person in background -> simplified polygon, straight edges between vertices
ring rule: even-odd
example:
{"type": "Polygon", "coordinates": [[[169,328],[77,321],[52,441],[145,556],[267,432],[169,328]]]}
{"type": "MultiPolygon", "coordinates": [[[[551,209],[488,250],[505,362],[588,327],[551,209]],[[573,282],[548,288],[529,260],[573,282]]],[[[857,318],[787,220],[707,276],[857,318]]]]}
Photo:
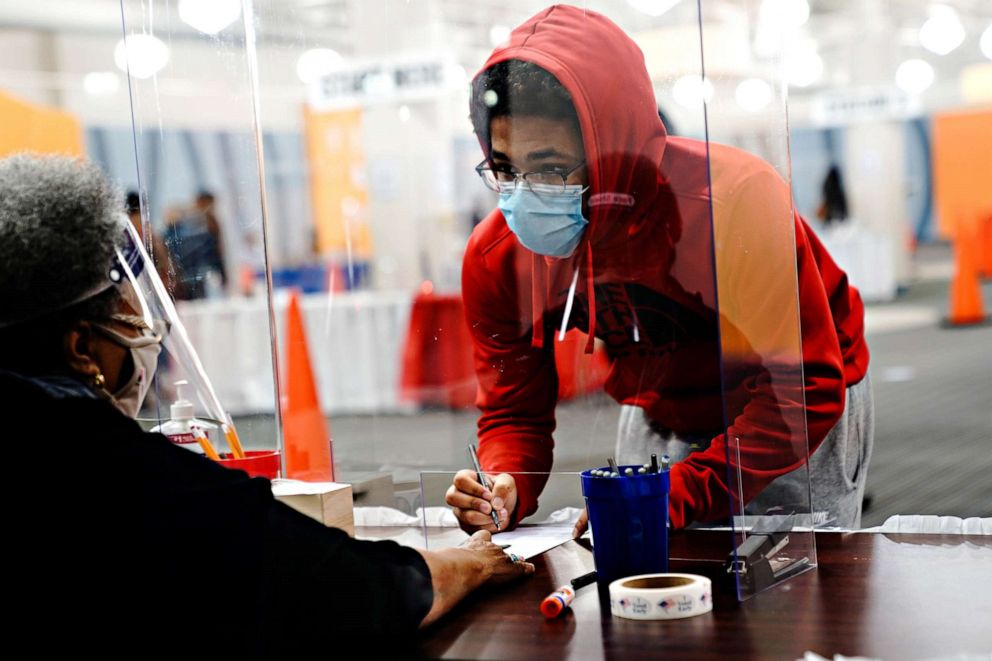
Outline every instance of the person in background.
{"type": "Polygon", "coordinates": [[[32,650],[67,653],[92,648],[110,656],[219,653],[232,658],[281,656],[349,649],[357,642],[372,655],[394,642],[407,643],[417,628],[432,623],[472,590],[533,573],[533,566],[509,557],[482,532],[461,547],[428,553],[386,542],[359,541],[302,515],[272,498],[269,480],[253,478],[175,446],[162,435],[143,432],[134,418],[151,384],[166,328],[162,320],[145,321],[141,293],[119,274],[135,267],[119,268],[127,223],[119,195],[93,164],[64,157],[21,154],[0,160],[0,411],[5,421],[8,502],[5,519],[11,572],[5,582],[5,597],[17,605],[7,629],[30,639],[32,650]]]}
{"type": "Polygon", "coordinates": [[[843,222],[848,218],[848,206],[839,168],[836,164],[831,164],[822,186],[822,200],[815,216],[826,225],[843,222]]]}
{"type": "Polygon", "coordinates": [[[479,387],[479,454],[483,469],[494,475],[492,490],[481,487],[471,470],[458,471],[446,497],[465,530],[494,529],[493,511],[505,528],[534,513],[553,461],[558,385],[554,345],[571,328],[587,335],[586,351],[600,340],[612,365],[604,389],[621,405],[616,444],[617,463],[643,464],[652,452],[673,457],[669,517],[673,529],[701,522],[724,522],[745,503],[750,513],[809,512],[811,476],[813,519],[842,527],[858,527],[873,438],[872,402],[862,300],[803,219],[793,212],[789,187],[769,164],[737,148],[666,135],[642,51],[618,26],[594,11],[554,4],[516,28],[506,43],[496,48],[472,83],[470,113],[485,159],[475,168],[485,184],[499,194],[498,206],[475,228],[465,251],[462,274],[466,321],[472,336],[479,387]],[[718,306],[716,268],[721,272],[718,306]]]}
{"type": "Polygon", "coordinates": [[[201,189],[197,194],[194,200],[194,210],[202,216],[206,230],[212,240],[208,257],[209,264],[220,276],[222,284],[226,285],[228,280],[227,271],[225,264],[224,249],[221,226],[216,214],[216,198],[209,190],[201,189]]]}
{"type": "Polygon", "coordinates": [[[201,190],[196,196],[192,206],[166,214],[164,240],[181,276],[178,281],[177,298],[188,300],[220,295],[227,282],[227,274],[224,258],[221,228],[215,213],[215,198],[209,191],[201,190]]]}

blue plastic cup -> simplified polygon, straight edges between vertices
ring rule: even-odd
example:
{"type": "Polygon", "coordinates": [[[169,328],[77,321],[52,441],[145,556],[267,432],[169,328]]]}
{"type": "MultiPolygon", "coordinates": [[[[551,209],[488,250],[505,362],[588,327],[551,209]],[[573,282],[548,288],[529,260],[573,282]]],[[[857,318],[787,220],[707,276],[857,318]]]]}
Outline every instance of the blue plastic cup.
{"type": "Polygon", "coordinates": [[[587,470],[581,474],[581,481],[593,536],[593,552],[599,585],[604,586],[617,579],[635,575],[668,571],[668,500],[670,484],[668,471],[638,474],[639,466],[620,466],[620,477],[601,477],[592,475],[592,470],[609,470],[608,468],[587,470]],[[634,476],[624,476],[625,468],[633,468],[634,476]]]}

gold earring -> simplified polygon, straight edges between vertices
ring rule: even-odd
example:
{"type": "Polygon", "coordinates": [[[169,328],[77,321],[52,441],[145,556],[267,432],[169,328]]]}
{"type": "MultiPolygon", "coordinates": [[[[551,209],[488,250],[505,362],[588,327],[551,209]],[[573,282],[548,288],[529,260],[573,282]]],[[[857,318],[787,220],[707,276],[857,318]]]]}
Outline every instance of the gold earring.
{"type": "Polygon", "coordinates": [[[93,378],[93,386],[99,389],[103,389],[105,385],[105,378],[102,373],[98,372],[93,378]]]}

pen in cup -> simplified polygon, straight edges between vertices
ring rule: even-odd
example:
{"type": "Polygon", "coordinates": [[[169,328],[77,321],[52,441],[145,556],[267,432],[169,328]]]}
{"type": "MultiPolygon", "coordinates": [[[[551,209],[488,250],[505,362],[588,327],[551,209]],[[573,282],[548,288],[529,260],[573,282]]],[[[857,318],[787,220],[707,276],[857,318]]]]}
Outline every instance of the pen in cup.
{"type": "MultiPolygon", "coordinates": [[[[477,478],[480,484],[491,493],[492,489],[483,472],[478,458],[475,444],[469,443],[469,452],[473,464],[473,468],[477,474],[477,478]]],[[[493,522],[497,531],[501,530],[499,522],[499,516],[493,507],[490,513],[493,522]]]]}

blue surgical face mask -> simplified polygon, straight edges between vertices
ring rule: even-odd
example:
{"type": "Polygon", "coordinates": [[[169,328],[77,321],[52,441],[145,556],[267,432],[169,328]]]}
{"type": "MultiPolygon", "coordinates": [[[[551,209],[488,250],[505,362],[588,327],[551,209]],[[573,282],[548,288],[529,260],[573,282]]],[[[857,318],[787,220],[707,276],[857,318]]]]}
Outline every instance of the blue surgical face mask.
{"type": "Polygon", "coordinates": [[[571,256],[577,247],[588,223],[582,214],[582,194],[586,189],[580,185],[567,185],[562,192],[561,187],[533,184],[529,187],[522,182],[515,187],[500,191],[498,205],[510,228],[524,246],[535,253],[551,257],[564,258],[571,256]]]}

